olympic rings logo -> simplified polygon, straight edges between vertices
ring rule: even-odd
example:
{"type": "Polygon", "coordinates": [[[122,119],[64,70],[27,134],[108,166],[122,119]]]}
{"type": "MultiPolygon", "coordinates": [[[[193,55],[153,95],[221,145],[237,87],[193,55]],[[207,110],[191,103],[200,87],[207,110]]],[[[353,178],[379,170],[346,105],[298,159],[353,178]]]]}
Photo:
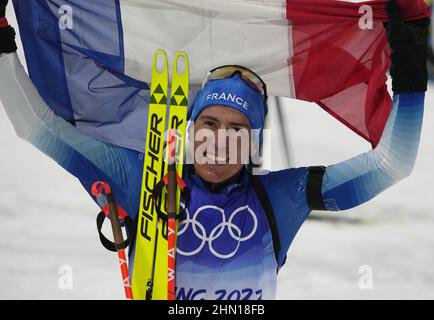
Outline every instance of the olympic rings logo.
{"type": "Polygon", "coordinates": [[[210,251],[215,257],[222,259],[228,259],[234,256],[238,250],[241,243],[246,241],[252,238],[256,232],[258,227],[258,220],[255,213],[250,208],[248,205],[239,208],[232,212],[232,213],[227,221],[226,217],[222,208],[212,205],[206,205],[197,209],[191,218],[188,208],[185,209],[185,205],[181,202],[181,206],[185,211],[186,215],[186,219],[182,220],[179,225],[178,236],[182,236],[191,224],[194,235],[202,242],[197,248],[189,251],[183,251],[178,247],[176,252],[184,256],[192,256],[200,252],[207,243],[210,251]],[[198,216],[203,212],[210,209],[215,210],[220,213],[222,222],[216,225],[208,234],[205,228],[198,220],[198,216]],[[222,235],[225,230],[228,230],[230,237],[236,241],[236,247],[232,252],[225,254],[218,252],[213,243],[222,235]],[[235,217],[245,210],[249,213],[253,220],[252,230],[246,235],[242,237],[242,231],[240,227],[233,223],[235,217]]]}

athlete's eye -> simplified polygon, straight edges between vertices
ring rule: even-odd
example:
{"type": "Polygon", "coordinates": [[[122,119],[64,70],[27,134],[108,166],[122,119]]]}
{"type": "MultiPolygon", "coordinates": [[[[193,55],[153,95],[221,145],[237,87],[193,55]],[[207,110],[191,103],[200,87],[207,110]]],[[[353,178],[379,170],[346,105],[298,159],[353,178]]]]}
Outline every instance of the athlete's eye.
{"type": "Polygon", "coordinates": [[[242,134],[244,130],[247,134],[248,130],[248,128],[243,126],[234,126],[229,129],[232,130],[233,130],[238,133],[238,132],[242,131],[242,134]]]}
{"type": "Polygon", "coordinates": [[[210,129],[214,129],[218,126],[217,125],[215,122],[208,120],[204,121],[203,124],[207,127],[212,128],[210,129]]]}

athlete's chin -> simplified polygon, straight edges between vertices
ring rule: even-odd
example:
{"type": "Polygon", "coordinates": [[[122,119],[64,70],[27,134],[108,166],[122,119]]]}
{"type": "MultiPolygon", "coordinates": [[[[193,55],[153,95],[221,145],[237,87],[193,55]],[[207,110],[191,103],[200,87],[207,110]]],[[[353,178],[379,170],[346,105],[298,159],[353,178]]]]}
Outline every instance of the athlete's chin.
{"type": "Polygon", "coordinates": [[[196,173],[203,179],[208,182],[213,183],[220,183],[231,178],[233,176],[241,169],[241,166],[236,165],[208,164],[202,164],[200,165],[196,164],[195,169],[196,173]]]}

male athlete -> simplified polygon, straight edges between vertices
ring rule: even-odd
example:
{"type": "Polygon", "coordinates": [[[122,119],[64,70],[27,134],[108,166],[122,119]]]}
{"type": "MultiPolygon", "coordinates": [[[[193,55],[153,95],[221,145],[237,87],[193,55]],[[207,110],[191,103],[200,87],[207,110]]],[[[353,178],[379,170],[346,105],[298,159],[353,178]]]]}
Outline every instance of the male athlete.
{"type": "MultiPolygon", "coordinates": [[[[388,5],[389,21],[387,28],[389,41],[393,50],[391,71],[393,96],[393,106],[381,139],[376,148],[335,165],[313,167],[291,168],[256,176],[251,173],[252,166],[241,159],[242,147],[237,145],[236,161],[231,161],[230,152],[217,137],[202,150],[200,141],[192,140],[195,162],[187,167],[183,177],[189,189],[189,199],[182,199],[183,217],[179,224],[177,250],[177,299],[273,299],[276,293],[277,273],[284,263],[288,249],[297,232],[312,210],[338,211],[353,208],[369,200],[410,174],[416,160],[422,123],[427,77],[426,71],[428,19],[403,23],[399,8],[391,1],[388,5]]],[[[19,136],[29,141],[79,179],[89,193],[93,181],[105,180],[112,186],[120,205],[135,219],[138,212],[143,164],[142,155],[138,152],[101,142],[86,135],[54,113],[43,101],[18,60],[13,30],[4,17],[7,0],[0,0],[0,98],[19,136]]],[[[267,113],[266,85],[253,71],[240,66],[223,66],[210,72],[195,100],[189,117],[195,125],[189,128],[194,135],[205,130],[213,136],[223,131],[255,133],[251,142],[256,150],[262,142],[262,131],[267,113]]]]}

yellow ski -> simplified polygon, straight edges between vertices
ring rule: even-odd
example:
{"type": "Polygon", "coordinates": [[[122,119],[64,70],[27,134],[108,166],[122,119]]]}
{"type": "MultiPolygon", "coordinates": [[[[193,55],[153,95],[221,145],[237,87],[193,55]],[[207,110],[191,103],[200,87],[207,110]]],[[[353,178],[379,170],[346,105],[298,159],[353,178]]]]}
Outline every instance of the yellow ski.
{"type": "MultiPolygon", "coordinates": [[[[175,130],[175,155],[176,171],[178,176],[182,178],[184,160],[188,99],[189,77],[189,67],[187,55],[183,52],[178,52],[175,57],[172,75],[170,106],[170,112],[167,132],[173,129],[175,130]]],[[[155,275],[154,290],[161,291],[168,290],[168,299],[174,299],[175,275],[175,266],[176,244],[172,247],[168,247],[168,241],[158,242],[158,247],[156,259],[156,264],[158,267],[155,271],[155,275]]],[[[167,193],[167,189],[164,187],[161,199],[162,210],[166,215],[166,207],[162,204],[166,204],[167,193]]],[[[166,145],[164,176],[168,173],[168,161],[170,149],[168,145],[166,145]]],[[[177,187],[176,198],[176,203],[177,213],[179,213],[180,201],[180,189],[177,187]]],[[[176,235],[177,229],[177,223],[174,229],[169,228],[167,220],[163,222],[165,226],[163,229],[168,233],[171,229],[176,235]]],[[[169,239],[167,233],[165,239],[169,239]]]]}
{"type": "Polygon", "coordinates": [[[152,74],[151,90],[146,138],[146,145],[144,157],[144,164],[142,181],[141,196],[139,211],[137,232],[135,245],[132,284],[133,295],[135,299],[165,299],[162,295],[154,294],[153,289],[153,281],[156,263],[154,258],[160,240],[157,215],[151,197],[152,192],[157,183],[161,180],[163,171],[163,159],[164,137],[166,123],[166,119],[168,90],[168,81],[169,75],[167,57],[166,53],[162,50],[157,50],[154,55],[152,74]],[[162,70],[158,71],[157,62],[159,56],[162,61],[162,70]]]}

